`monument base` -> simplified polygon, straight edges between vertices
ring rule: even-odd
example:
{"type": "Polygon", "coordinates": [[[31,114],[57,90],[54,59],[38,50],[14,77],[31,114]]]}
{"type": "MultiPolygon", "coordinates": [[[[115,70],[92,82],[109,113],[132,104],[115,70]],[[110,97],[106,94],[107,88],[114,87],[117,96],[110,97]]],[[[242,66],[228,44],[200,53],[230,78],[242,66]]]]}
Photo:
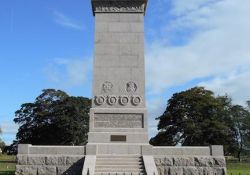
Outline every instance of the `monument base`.
{"type": "Polygon", "coordinates": [[[139,174],[156,175],[177,175],[226,175],[226,165],[222,146],[198,147],[153,147],[147,144],[143,145],[137,144],[117,144],[89,144],[85,146],[42,146],[22,145],[18,145],[18,150],[16,171],[16,175],[64,175],[68,174],[73,175],[81,175],[108,174],[113,173],[122,174],[127,173],[126,168],[132,171],[138,170],[139,174]]]}

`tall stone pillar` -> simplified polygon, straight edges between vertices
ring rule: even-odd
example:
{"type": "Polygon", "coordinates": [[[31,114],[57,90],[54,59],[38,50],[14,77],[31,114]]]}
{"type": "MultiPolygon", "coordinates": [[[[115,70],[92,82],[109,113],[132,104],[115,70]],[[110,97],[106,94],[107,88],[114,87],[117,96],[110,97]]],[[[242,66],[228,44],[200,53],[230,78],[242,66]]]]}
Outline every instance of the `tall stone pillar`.
{"type": "Polygon", "coordinates": [[[92,0],[93,13],[95,17],[95,44],[94,65],[93,94],[92,107],[90,113],[90,128],[88,138],[88,145],[103,144],[148,144],[147,119],[147,112],[145,104],[145,75],[144,52],[144,17],[147,0],[92,0]]]}

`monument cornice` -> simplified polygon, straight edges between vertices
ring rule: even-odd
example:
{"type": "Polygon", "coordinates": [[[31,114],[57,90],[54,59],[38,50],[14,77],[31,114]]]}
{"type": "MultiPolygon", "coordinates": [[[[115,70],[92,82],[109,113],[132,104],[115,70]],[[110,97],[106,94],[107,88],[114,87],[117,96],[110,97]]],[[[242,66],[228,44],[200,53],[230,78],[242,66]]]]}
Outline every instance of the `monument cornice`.
{"type": "Polygon", "coordinates": [[[92,0],[92,5],[93,15],[95,15],[97,13],[145,13],[147,4],[147,0],[92,0]]]}

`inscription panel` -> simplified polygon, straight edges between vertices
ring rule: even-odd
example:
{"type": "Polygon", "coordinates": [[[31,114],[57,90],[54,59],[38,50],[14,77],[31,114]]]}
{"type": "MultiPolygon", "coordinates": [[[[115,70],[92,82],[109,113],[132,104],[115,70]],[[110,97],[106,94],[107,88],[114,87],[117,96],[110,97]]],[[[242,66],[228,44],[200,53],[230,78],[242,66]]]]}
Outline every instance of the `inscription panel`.
{"type": "Polygon", "coordinates": [[[95,13],[102,12],[117,12],[121,13],[124,12],[128,12],[132,13],[135,12],[140,13],[144,13],[145,11],[146,5],[144,0],[130,1],[132,0],[118,0],[120,1],[114,0],[108,0],[104,1],[102,0],[92,0],[92,5],[94,14],[95,13]]]}
{"type": "Polygon", "coordinates": [[[126,142],[127,138],[126,140],[126,135],[111,135],[110,141],[113,142],[126,142]]]}
{"type": "Polygon", "coordinates": [[[132,113],[120,114],[102,113],[96,113],[94,116],[94,127],[97,128],[143,128],[143,114],[136,114],[132,113]]]}

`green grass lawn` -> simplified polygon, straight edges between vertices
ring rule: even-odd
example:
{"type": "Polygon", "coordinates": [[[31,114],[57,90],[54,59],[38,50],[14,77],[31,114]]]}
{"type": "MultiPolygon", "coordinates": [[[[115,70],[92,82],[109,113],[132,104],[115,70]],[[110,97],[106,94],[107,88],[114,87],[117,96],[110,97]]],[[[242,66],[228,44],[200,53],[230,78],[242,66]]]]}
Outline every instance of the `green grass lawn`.
{"type": "Polygon", "coordinates": [[[228,175],[250,175],[250,163],[227,163],[227,165],[228,175]]]}
{"type": "Polygon", "coordinates": [[[0,153],[0,175],[14,175],[16,162],[16,158],[15,156],[1,155],[0,153]]]}

